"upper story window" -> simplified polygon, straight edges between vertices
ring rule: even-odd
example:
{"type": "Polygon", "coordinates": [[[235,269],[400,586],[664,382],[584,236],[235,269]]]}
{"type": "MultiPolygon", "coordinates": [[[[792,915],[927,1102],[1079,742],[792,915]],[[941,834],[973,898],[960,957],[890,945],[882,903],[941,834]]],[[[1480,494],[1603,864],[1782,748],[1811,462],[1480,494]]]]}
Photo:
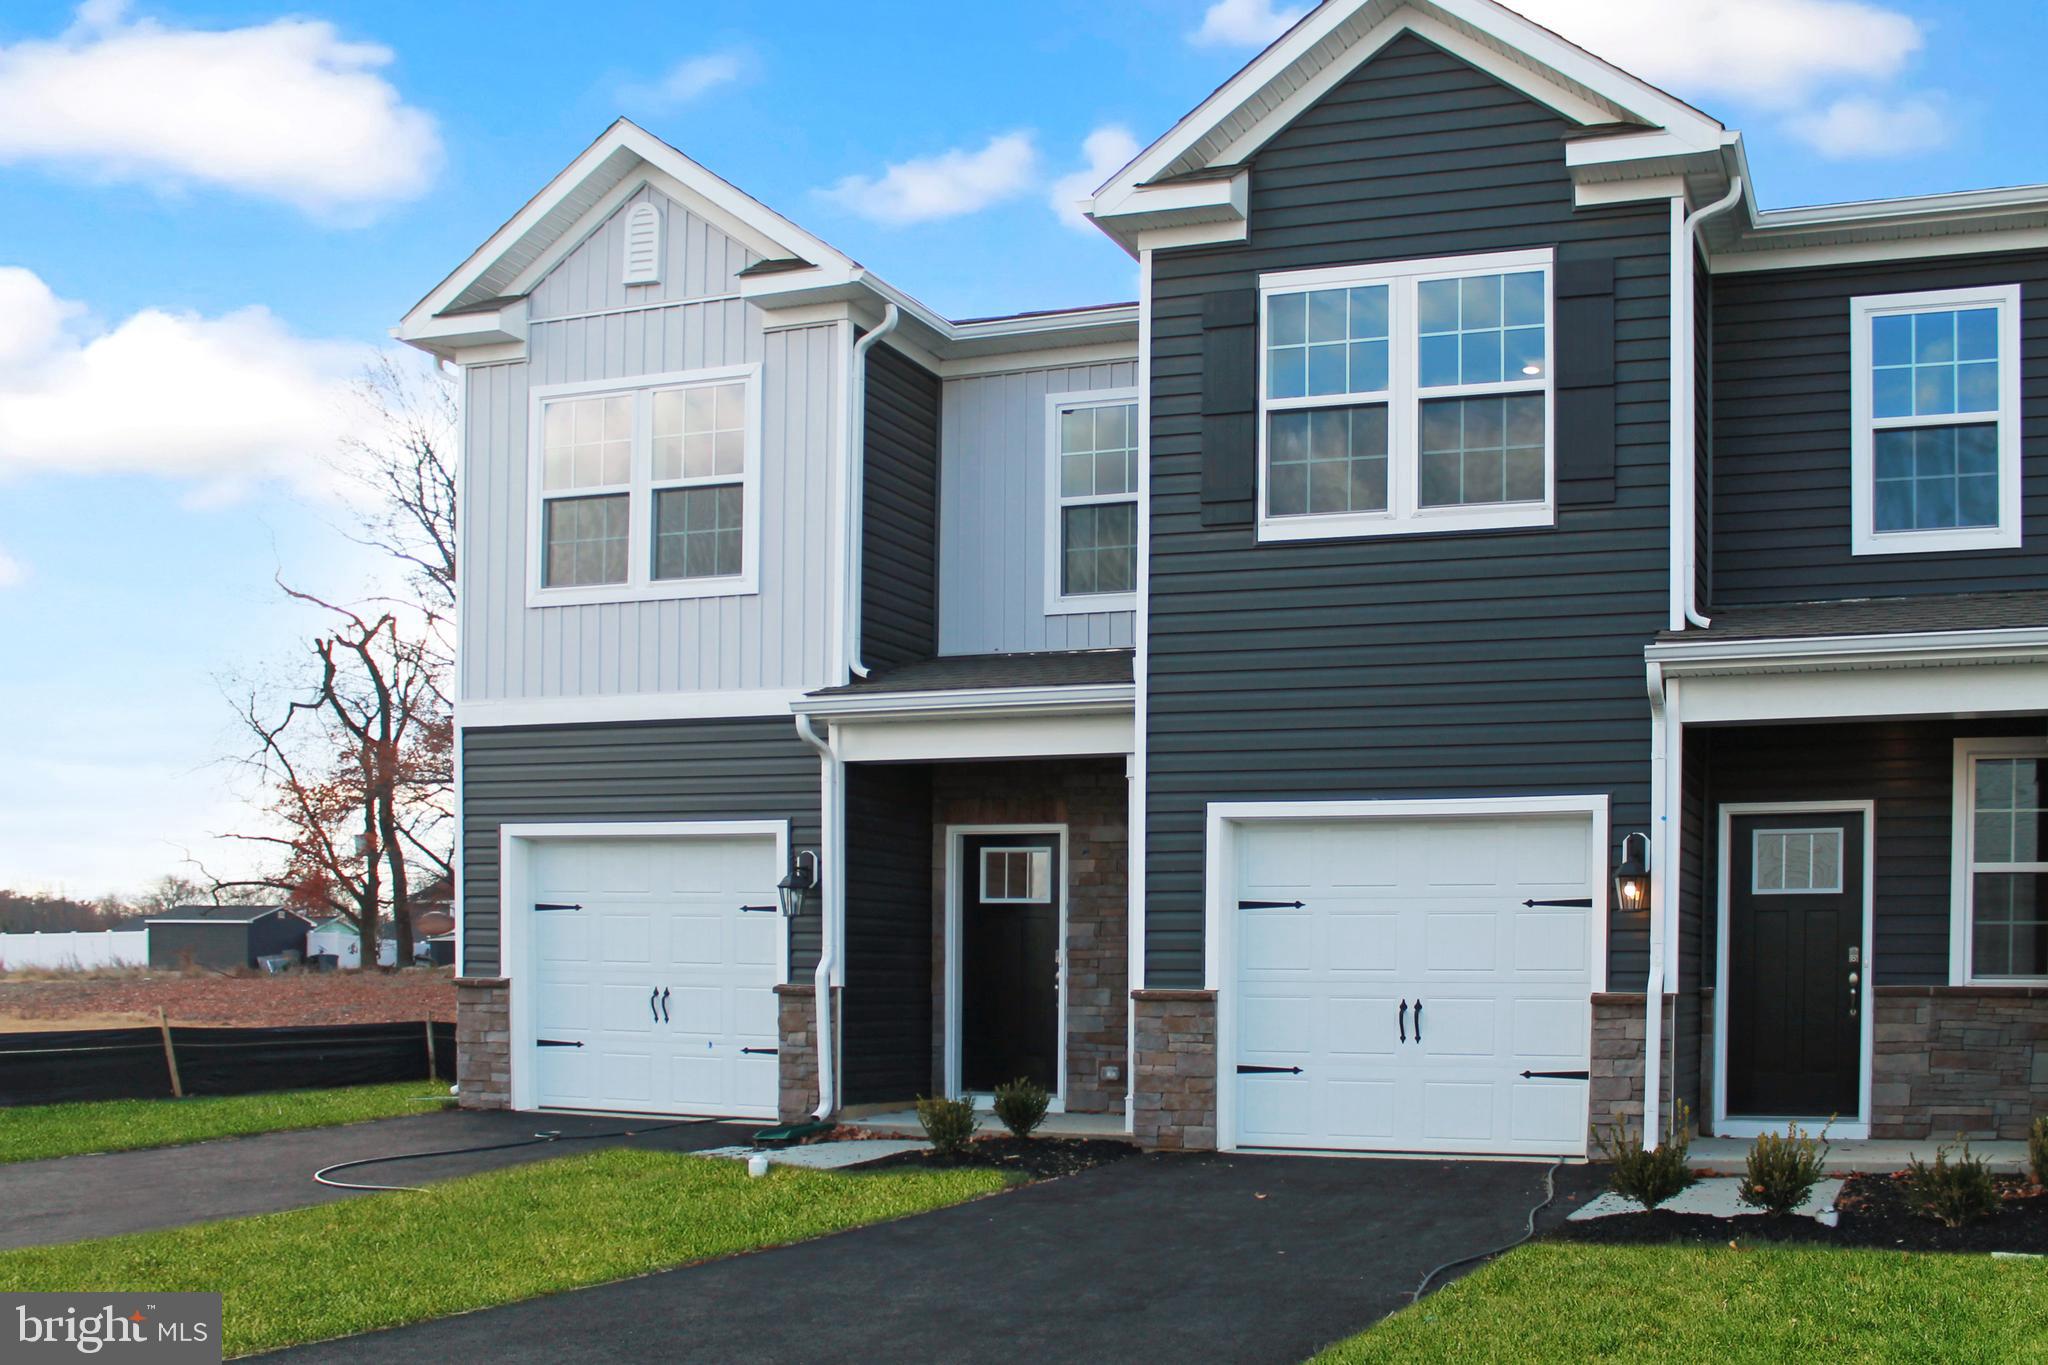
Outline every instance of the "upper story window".
{"type": "Polygon", "coordinates": [[[1852,302],[1852,552],[1860,555],[2018,547],[2020,543],[2019,289],[2018,285],[1855,298],[1852,302]]]}
{"type": "Polygon", "coordinates": [[[534,392],[531,604],[617,601],[752,593],[756,578],[758,441],[757,376],[754,366],[654,376],[624,388],[615,383],[551,386],[534,392]]]}
{"type": "Polygon", "coordinates": [[[2048,774],[2048,743],[2038,739],[1958,740],[1955,773],[1951,972],[1952,983],[2011,981],[2037,983],[2048,978],[2048,794],[2043,784],[2048,774]]]}
{"type": "Polygon", "coordinates": [[[1051,502],[1047,551],[1047,610],[1054,614],[1129,609],[1135,606],[1137,562],[1138,411],[1133,392],[1055,395],[1048,400],[1051,502]]]}
{"type": "Polygon", "coordinates": [[[1262,277],[1260,536],[1267,541],[1548,525],[1553,518],[1550,254],[1548,250],[1274,274],[1262,277]]]}

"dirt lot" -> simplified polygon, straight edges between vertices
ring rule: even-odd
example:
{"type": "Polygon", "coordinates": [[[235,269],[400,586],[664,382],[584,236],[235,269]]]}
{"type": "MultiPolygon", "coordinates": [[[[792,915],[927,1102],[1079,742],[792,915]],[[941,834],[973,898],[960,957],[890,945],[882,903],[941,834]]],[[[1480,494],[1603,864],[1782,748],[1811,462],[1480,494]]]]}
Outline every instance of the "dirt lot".
{"type": "Polygon", "coordinates": [[[159,973],[140,971],[0,978],[0,1032],[124,1026],[156,1022],[159,1007],[177,1024],[267,1027],[455,1019],[455,995],[451,970],[412,969],[405,972],[292,973],[278,976],[159,973]]]}

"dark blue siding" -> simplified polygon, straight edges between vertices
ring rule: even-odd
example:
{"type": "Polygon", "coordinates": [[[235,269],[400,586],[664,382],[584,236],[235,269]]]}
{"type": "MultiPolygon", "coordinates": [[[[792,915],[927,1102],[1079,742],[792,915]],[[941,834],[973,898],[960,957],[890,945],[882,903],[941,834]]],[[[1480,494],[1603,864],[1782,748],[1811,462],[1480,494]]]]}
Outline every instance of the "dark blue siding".
{"type": "MultiPolygon", "coordinates": [[[[1155,259],[1149,724],[1148,985],[1200,985],[1203,965],[1204,804],[1214,800],[1609,793],[1616,835],[1647,826],[1649,723],[1641,649],[1666,620],[1668,560],[1668,207],[1661,204],[1575,212],[1559,116],[1412,35],[1397,40],[1259,152],[1251,170],[1251,237],[1244,245],[1163,252],[1155,259]],[[1615,257],[1617,405],[1616,497],[1610,505],[1564,508],[1555,530],[1257,545],[1252,529],[1203,527],[1200,386],[1203,298],[1214,291],[1253,289],[1262,271],[1566,244],[1615,257]]],[[[1646,921],[1637,916],[1611,925],[1613,989],[1637,987],[1645,967],[1646,921]]]]}

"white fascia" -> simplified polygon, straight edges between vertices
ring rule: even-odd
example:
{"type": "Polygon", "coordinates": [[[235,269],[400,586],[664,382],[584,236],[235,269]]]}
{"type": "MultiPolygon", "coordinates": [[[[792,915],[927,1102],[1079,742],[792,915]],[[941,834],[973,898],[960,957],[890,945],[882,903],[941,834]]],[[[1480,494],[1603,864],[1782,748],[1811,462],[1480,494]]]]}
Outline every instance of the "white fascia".
{"type": "Polygon", "coordinates": [[[789,704],[792,712],[818,718],[857,718],[863,720],[965,718],[1051,713],[1080,715],[1131,711],[1136,691],[1133,683],[1003,688],[957,689],[801,698],[789,704]]]}
{"type": "Polygon", "coordinates": [[[1967,631],[1897,633],[1880,635],[1657,642],[1645,647],[1645,659],[1655,672],[1665,677],[1712,673],[1825,671],[1848,668],[1888,668],[2048,661],[2048,626],[1967,631]]]}

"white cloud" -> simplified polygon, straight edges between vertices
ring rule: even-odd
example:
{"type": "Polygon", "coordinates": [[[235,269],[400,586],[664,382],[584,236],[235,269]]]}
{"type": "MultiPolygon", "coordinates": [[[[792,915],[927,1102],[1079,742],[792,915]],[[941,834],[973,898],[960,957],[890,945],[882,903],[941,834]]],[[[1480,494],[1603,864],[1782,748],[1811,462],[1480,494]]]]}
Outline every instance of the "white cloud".
{"type": "Polygon", "coordinates": [[[680,106],[692,102],[721,87],[739,82],[751,73],[755,62],[750,51],[736,48],[692,56],[679,61],[659,79],[651,83],[629,85],[620,91],[621,99],[632,105],[663,108],[680,106]]]}
{"type": "Polygon", "coordinates": [[[1308,12],[1306,6],[1275,9],[1274,0],[1216,0],[1205,12],[1201,26],[1189,35],[1189,42],[1201,46],[1264,47],[1297,22],[1308,12]]]}
{"type": "Polygon", "coordinates": [[[1849,96],[1791,120],[1788,126],[1793,134],[1828,158],[1855,159],[1910,155],[1935,150],[1950,141],[1951,126],[1944,103],[1924,95],[1880,99],[1867,96],[1849,96]]]}
{"type": "Polygon", "coordinates": [[[1058,179],[1053,186],[1049,202],[1066,226],[1092,233],[1095,229],[1082,211],[1082,204],[1112,175],[1138,154],[1142,146],[1128,128],[1117,125],[1105,125],[1094,130],[1084,140],[1082,149],[1086,162],[1084,167],[1058,179]]]}
{"type": "Polygon", "coordinates": [[[382,45],[344,40],[331,22],[293,17],[232,29],[175,28],[152,19],[129,19],[123,0],[98,0],[80,7],[74,26],[56,38],[0,46],[0,163],[42,162],[100,179],[165,185],[210,184],[284,201],[316,213],[352,210],[416,196],[426,189],[442,153],[433,117],[410,105],[380,72],[395,55],[382,45]]]}
{"type": "Polygon", "coordinates": [[[996,136],[979,150],[954,149],[934,156],[890,165],[880,177],[848,176],[821,193],[825,197],[870,220],[894,226],[962,216],[1029,191],[1038,180],[1038,156],[1031,133],[1019,131],[996,136]]]}
{"type": "Polygon", "coordinates": [[[80,305],[60,299],[32,271],[0,266],[0,477],[36,471],[153,474],[197,483],[204,497],[215,499],[258,480],[280,479],[308,489],[329,488],[341,437],[368,429],[351,387],[371,354],[358,344],[302,339],[261,307],[214,316],[146,308],[110,327],[94,325],[80,305]]]}
{"type": "Polygon", "coordinates": [[[1827,85],[1891,79],[1923,45],[1922,25],[1899,10],[1865,0],[1661,0],[1655,4],[1592,0],[1511,0],[1518,11],[1634,74],[1692,97],[1724,95],[1780,109],[1796,109],[1827,85]]]}
{"type": "Polygon", "coordinates": [[[0,590],[17,586],[26,581],[27,573],[26,566],[19,560],[9,554],[4,548],[0,546],[0,590]]]}

